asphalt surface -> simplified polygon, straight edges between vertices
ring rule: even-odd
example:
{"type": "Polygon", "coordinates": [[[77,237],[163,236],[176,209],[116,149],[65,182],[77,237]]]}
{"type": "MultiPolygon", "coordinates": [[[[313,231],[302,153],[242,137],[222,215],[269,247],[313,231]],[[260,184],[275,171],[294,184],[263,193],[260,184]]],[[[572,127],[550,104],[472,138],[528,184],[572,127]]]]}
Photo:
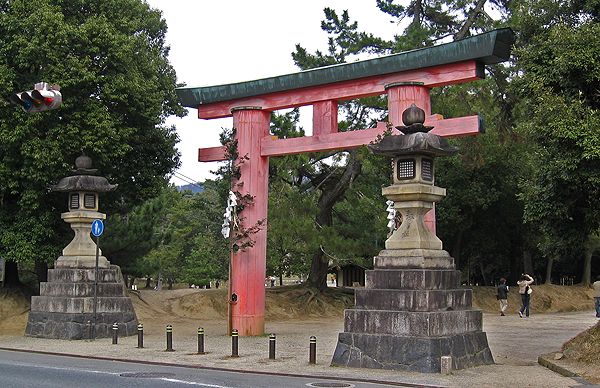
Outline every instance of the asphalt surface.
{"type": "MultiPolygon", "coordinates": [[[[340,387],[373,388],[388,387],[390,385],[338,379],[326,379],[314,377],[302,377],[217,370],[154,365],[53,355],[25,352],[0,350],[0,378],[3,387],[45,387],[54,388],[83,387],[177,387],[192,386],[222,388],[238,388],[255,387],[259,388],[288,387],[340,387]]],[[[416,386],[399,384],[396,386],[416,386]]]]}
{"type": "MultiPolygon", "coordinates": [[[[4,362],[0,365],[0,386],[51,386],[55,383],[66,388],[65,381],[74,381],[75,386],[136,386],[140,381],[143,386],[168,386],[172,384],[224,387],[282,387],[305,386],[320,379],[332,382],[347,382],[356,386],[372,386],[368,382],[378,381],[382,384],[406,386],[491,387],[589,387],[582,379],[565,377],[537,364],[537,357],[542,354],[559,351],[564,342],[596,323],[592,310],[585,312],[534,315],[527,319],[512,315],[504,317],[484,313],[484,326],[496,364],[455,371],[450,375],[334,367],[329,366],[342,322],[317,320],[302,322],[267,322],[267,332],[277,332],[277,360],[268,360],[268,337],[240,337],[240,358],[231,358],[231,338],[221,333],[223,322],[207,322],[206,355],[196,355],[197,339],[195,333],[174,329],[175,352],[165,352],[164,332],[148,332],[145,337],[145,349],[137,349],[137,337],[120,338],[118,345],[112,345],[110,338],[93,341],[67,341],[31,338],[20,336],[0,336],[0,348],[75,355],[104,359],[100,360],[83,359],[81,363],[68,361],[66,367],[59,362],[42,367],[43,361],[22,361],[23,365],[4,362]],[[314,334],[318,335],[317,365],[309,365],[307,361],[308,337],[314,334]],[[176,374],[154,378],[120,374],[160,372],[176,374]],[[28,370],[43,370],[53,375],[41,379],[42,383],[35,384],[35,377],[28,370]],[[5,385],[5,376],[26,379],[15,385],[5,385]],[[237,373],[230,370],[262,373],[256,380],[253,373],[237,373]],[[221,373],[234,373],[230,380],[225,380],[221,373]],[[267,383],[268,378],[281,379],[267,383]],[[274,375],[267,378],[265,373],[274,375]],[[90,362],[100,362],[99,366],[90,362]]],[[[1,359],[13,360],[24,353],[12,351],[1,359]]],[[[42,355],[40,360],[51,359],[49,355],[42,355]]]]}

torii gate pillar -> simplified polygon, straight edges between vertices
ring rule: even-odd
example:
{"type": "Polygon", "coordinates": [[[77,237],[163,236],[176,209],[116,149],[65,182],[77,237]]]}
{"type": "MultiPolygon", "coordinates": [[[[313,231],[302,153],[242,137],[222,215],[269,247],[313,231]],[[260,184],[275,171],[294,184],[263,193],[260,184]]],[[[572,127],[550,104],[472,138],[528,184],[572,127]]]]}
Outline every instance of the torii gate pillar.
{"type": "Polygon", "coordinates": [[[262,335],[264,331],[265,291],[267,233],[266,223],[267,211],[269,158],[261,156],[260,147],[261,139],[269,134],[270,112],[264,111],[259,107],[240,107],[232,109],[233,123],[236,132],[234,137],[237,141],[238,155],[245,160],[238,164],[241,176],[239,180],[231,183],[241,195],[249,194],[258,199],[254,201],[241,212],[240,217],[245,228],[255,225],[260,221],[264,222],[258,232],[252,235],[253,246],[231,253],[229,295],[229,318],[228,333],[233,329],[237,329],[240,335],[247,336],[262,335]]]}

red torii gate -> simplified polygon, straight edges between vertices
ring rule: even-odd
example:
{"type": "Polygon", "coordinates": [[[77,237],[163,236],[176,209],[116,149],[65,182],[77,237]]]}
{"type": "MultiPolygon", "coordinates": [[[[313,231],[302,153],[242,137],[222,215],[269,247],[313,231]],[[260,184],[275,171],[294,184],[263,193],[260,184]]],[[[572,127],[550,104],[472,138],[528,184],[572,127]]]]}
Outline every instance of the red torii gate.
{"type": "MultiPolygon", "coordinates": [[[[385,123],[379,123],[376,128],[338,133],[338,101],[384,94],[388,97],[388,119],[392,126],[402,125],[401,113],[413,103],[425,110],[427,117],[425,124],[435,126],[432,132],[445,137],[476,135],[482,130],[479,116],[444,119],[438,115],[431,115],[430,88],[473,81],[484,77],[484,65],[498,63],[508,59],[514,35],[510,29],[499,29],[459,41],[368,60],[319,68],[292,74],[252,81],[217,86],[177,89],[177,93],[184,106],[198,109],[198,118],[211,119],[233,116],[239,155],[249,157],[240,166],[242,188],[238,191],[256,197],[253,204],[242,211],[247,227],[267,218],[269,157],[300,153],[353,148],[370,143],[387,128],[385,123]],[[277,109],[313,105],[313,135],[304,137],[285,139],[274,139],[269,135],[270,114],[277,109]]],[[[231,328],[237,329],[240,335],[264,335],[265,290],[267,229],[266,222],[254,236],[255,246],[232,253],[229,292],[237,296],[236,301],[230,303],[231,328]]],[[[199,148],[199,162],[225,160],[225,147],[199,148]]],[[[430,211],[429,226],[435,231],[435,216],[430,211]]]]}

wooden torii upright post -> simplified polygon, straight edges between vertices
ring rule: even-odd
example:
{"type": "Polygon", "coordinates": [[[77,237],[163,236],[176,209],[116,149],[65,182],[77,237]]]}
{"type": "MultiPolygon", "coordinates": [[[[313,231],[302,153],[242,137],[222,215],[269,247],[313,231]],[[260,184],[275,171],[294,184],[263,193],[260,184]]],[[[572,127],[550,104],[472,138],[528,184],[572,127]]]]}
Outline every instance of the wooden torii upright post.
{"type": "MultiPolygon", "coordinates": [[[[386,94],[388,99],[388,120],[393,127],[401,125],[401,113],[413,103],[425,110],[427,117],[425,124],[435,126],[433,133],[447,137],[477,135],[482,129],[479,115],[446,119],[438,115],[431,115],[430,88],[473,81],[484,77],[484,65],[498,63],[508,59],[514,35],[510,29],[499,29],[451,43],[367,60],[319,68],[286,75],[238,83],[205,87],[179,88],[176,92],[184,106],[198,109],[199,119],[213,119],[233,116],[239,156],[249,158],[239,163],[242,187],[238,190],[242,195],[249,194],[255,198],[252,206],[246,207],[241,215],[247,227],[267,218],[269,157],[301,153],[353,148],[368,144],[385,131],[387,123],[379,123],[375,128],[338,133],[338,102],[358,98],[386,94]],[[313,106],[313,135],[304,137],[285,139],[274,139],[268,134],[271,111],[307,105],[313,106]]],[[[264,334],[266,255],[267,234],[265,222],[253,237],[254,246],[232,253],[229,285],[231,326],[245,336],[264,334]]],[[[225,147],[199,148],[199,161],[204,162],[225,160],[225,147]]],[[[428,227],[435,229],[435,217],[432,213],[428,219],[428,227]]]]}

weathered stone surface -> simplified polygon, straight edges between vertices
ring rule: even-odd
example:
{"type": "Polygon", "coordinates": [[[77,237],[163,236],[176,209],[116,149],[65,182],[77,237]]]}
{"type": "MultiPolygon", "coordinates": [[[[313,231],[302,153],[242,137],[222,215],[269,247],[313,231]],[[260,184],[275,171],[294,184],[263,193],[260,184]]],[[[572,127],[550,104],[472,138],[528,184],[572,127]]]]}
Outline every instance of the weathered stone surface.
{"type": "Polygon", "coordinates": [[[94,328],[96,338],[112,336],[112,323],[117,323],[119,327],[119,335],[124,336],[137,334],[137,319],[130,299],[125,293],[122,275],[118,266],[111,265],[109,269],[99,269],[98,274],[98,281],[96,315],[96,323],[93,329],[94,315],[94,283],[95,273],[94,269],[70,268],[49,269],[47,282],[42,283],[40,287],[40,296],[33,296],[25,335],[35,337],[65,339],[84,339],[89,338],[94,328]]]}
{"type": "MultiPolygon", "coordinates": [[[[63,282],[67,283],[72,282],[94,282],[95,277],[95,273],[94,269],[81,268],[79,269],[56,269],[48,269],[48,282],[53,283],[58,283],[63,282]]],[[[118,282],[122,282],[120,275],[120,271],[115,271],[111,269],[99,269],[98,273],[99,283],[118,282]]]]}
{"type": "Polygon", "coordinates": [[[364,368],[387,369],[426,372],[440,372],[440,366],[441,356],[452,356],[453,369],[460,369],[473,366],[494,363],[493,358],[488,346],[486,334],[482,332],[475,332],[445,337],[435,337],[401,336],[378,334],[356,333],[340,333],[337,346],[332,361],[332,365],[364,368]]]}
{"type": "MultiPolygon", "coordinates": [[[[90,338],[91,322],[93,322],[93,314],[70,314],[46,312],[31,312],[26,329],[26,336],[46,338],[67,339],[73,340],[90,338]]],[[[97,313],[96,338],[112,337],[112,326],[114,322],[118,323],[119,331],[118,329],[119,336],[124,336],[135,335],[137,332],[137,319],[134,312],[121,312],[117,313],[97,313]]]]}
{"type": "Polygon", "coordinates": [[[369,310],[356,308],[345,310],[344,331],[352,333],[370,333],[411,336],[446,336],[481,331],[482,327],[482,313],[478,310],[439,311],[421,312],[385,310],[369,310]]]}
{"type": "Polygon", "coordinates": [[[443,270],[419,269],[379,269],[375,270],[370,270],[366,271],[366,279],[365,288],[370,289],[416,289],[423,290],[454,289],[459,287],[461,272],[453,269],[443,270]]]}
{"type": "MultiPolygon", "coordinates": [[[[80,314],[81,313],[89,313],[93,311],[94,297],[44,296],[33,296],[31,302],[31,311],[41,311],[80,314]]],[[[133,306],[131,300],[127,297],[103,297],[97,297],[97,312],[115,312],[132,310],[133,306]]]]}
{"type": "Polygon", "coordinates": [[[470,308],[472,304],[472,290],[468,289],[440,290],[421,290],[357,289],[355,292],[355,305],[357,309],[366,308],[377,310],[416,311],[457,310],[462,310],[470,308]]]}
{"type": "MultiPolygon", "coordinates": [[[[42,282],[40,285],[40,294],[47,296],[57,296],[80,297],[93,296],[94,292],[94,283],[76,283],[72,282],[66,283],[54,283],[42,282]]],[[[105,297],[121,297],[125,296],[124,284],[118,283],[98,283],[97,295],[102,295],[105,297]]]]}
{"type": "Polygon", "coordinates": [[[373,260],[375,269],[391,269],[395,268],[399,269],[408,268],[435,269],[455,269],[454,260],[446,251],[431,249],[401,249],[395,250],[391,249],[382,250],[373,260]]]}

